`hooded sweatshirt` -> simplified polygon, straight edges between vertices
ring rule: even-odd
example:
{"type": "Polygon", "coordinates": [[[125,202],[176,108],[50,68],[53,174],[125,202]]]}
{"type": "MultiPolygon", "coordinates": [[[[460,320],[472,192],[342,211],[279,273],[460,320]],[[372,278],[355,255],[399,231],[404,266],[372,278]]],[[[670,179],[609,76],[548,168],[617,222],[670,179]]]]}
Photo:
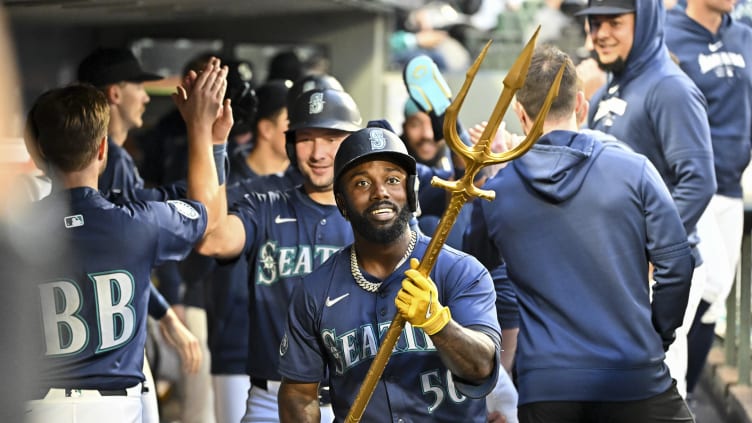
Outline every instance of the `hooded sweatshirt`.
{"type": "MultiPolygon", "coordinates": [[[[705,100],[701,92],[695,85],[671,59],[663,38],[663,26],[665,15],[662,1],[650,0],[636,0],[635,24],[633,44],[625,63],[624,71],[609,75],[609,82],[593,96],[587,126],[613,135],[631,147],[635,152],[645,155],[654,165],[668,187],[678,209],[691,244],[696,245],[699,241],[695,233],[696,223],[716,190],[712,152],[705,100]]],[[[699,265],[699,254],[694,250],[699,265]]]]}
{"type": "Polygon", "coordinates": [[[752,145],[752,51],[749,47],[752,43],[752,29],[735,21],[728,15],[724,15],[722,23],[715,35],[680,10],[671,10],[668,14],[666,26],[666,44],[679,59],[679,65],[701,90],[707,101],[718,194],[735,198],[742,198],[741,176],[749,162],[752,145]]]}
{"type": "Polygon", "coordinates": [[[484,186],[496,192],[495,202],[480,201],[475,204],[470,236],[485,239],[507,262],[494,272],[499,310],[519,310],[520,328],[516,361],[520,404],[543,401],[627,401],[644,399],[665,392],[671,385],[671,378],[664,362],[664,350],[673,339],[675,329],[681,324],[687,302],[694,261],[680,217],[667,189],[655,169],[645,157],[616,146],[602,144],[589,134],[566,131],[553,131],[543,136],[529,152],[502,170],[484,186]],[[648,282],[648,261],[655,264],[653,298],[651,303],[648,282]]]}

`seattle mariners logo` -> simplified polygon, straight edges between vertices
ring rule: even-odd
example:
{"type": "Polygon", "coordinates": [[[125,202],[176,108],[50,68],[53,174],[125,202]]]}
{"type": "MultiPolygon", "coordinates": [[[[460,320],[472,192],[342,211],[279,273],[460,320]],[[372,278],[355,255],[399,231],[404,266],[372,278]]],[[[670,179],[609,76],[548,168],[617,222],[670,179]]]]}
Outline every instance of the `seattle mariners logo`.
{"type": "Polygon", "coordinates": [[[313,93],[309,99],[309,113],[311,115],[320,113],[323,111],[324,103],[325,103],[323,93],[313,93]]]}
{"type": "Polygon", "coordinates": [[[256,259],[255,284],[260,285],[271,285],[282,279],[305,276],[316,267],[324,262],[334,253],[339,250],[340,246],[318,245],[314,246],[306,245],[280,246],[278,242],[273,240],[267,240],[259,249],[256,259]]]}
{"type": "Polygon", "coordinates": [[[276,282],[278,278],[277,267],[277,258],[275,257],[277,252],[277,242],[269,241],[260,248],[259,253],[259,266],[257,278],[257,283],[262,282],[268,284],[276,282]]]}
{"type": "Polygon", "coordinates": [[[284,356],[288,350],[289,344],[287,333],[285,333],[280,344],[280,348],[279,350],[280,356],[284,356]]]}
{"type": "Polygon", "coordinates": [[[175,207],[176,211],[187,218],[194,220],[199,218],[199,213],[194,207],[187,203],[179,200],[169,200],[166,202],[175,207]]]}
{"type": "Polygon", "coordinates": [[[380,130],[369,131],[369,138],[372,150],[380,150],[385,148],[386,144],[386,140],[382,131],[380,130]]]}

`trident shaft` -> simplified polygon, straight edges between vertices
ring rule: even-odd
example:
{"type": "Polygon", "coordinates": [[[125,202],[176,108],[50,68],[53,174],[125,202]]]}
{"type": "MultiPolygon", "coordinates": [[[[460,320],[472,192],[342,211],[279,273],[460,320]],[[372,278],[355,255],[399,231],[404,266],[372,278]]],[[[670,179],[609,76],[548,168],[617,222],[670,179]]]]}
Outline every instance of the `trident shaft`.
{"type": "MultiPolygon", "coordinates": [[[[515,93],[523,86],[535,47],[539,27],[529,41],[503,81],[504,88],[480,139],[472,148],[465,145],[461,140],[457,132],[457,122],[459,111],[491,43],[489,41],[467,73],[465,80],[455,99],[447,109],[443,127],[447,143],[456,155],[462,158],[466,166],[465,176],[456,181],[444,181],[434,176],[430,184],[450,191],[450,201],[417,269],[423,276],[428,276],[449,233],[463,205],[473,197],[479,197],[490,201],[495,198],[495,192],[477,188],[473,183],[478,172],[484,167],[509,161],[521,156],[527,152],[542,134],[543,124],[554,98],[558,95],[558,89],[564,70],[562,66],[531,129],[523,142],[511,150],[495,154],[491,150],[491,143],[498,129],[515,93]]],[[[406,321],[397,313],[393,319],[345,421],[349,423],[359,422],[382,374],[406,321]]]]}

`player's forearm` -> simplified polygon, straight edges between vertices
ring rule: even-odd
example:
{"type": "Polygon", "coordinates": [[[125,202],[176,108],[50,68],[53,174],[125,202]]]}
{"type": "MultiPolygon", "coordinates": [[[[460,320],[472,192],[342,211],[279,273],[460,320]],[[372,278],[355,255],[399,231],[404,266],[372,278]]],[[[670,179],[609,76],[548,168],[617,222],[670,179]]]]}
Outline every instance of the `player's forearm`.
{"type": "Polygon", "coordinates": [[[219,197],[220,189],[213,154],[212,143],[197,141],[202,138],[211,139],[211,133],[205,128],[191,128],[189,125],[188,136],[190,140],[189,145],[188,188],[187,193],[189,198],[201,202],[206,207],[207,215],[207,228],[206,233],[213,231],[216,227],[220,215],[221,201],[219,197]]]}
{"type": "Polygon", "coordinates": [[[492,374],[494,365],[495,346],[492,340],[486,335],[480,332],[465,328],[452,320],[439,332],[430,337],[436,347],[443,362],[454,375],[471,382],[480,382],[492,374]]]}
{"type": "Polygon", "coordinates": [[[280,423],[319,423],[321,418],[318,397],[318,384],[294,384],[283,382],[278,395],[278,404],[280,423]],[[316,385],[313,389],[309,389],[309,385],[316,385]]]}
{"type": "Polygon", "coordinates": [[[243,224],[237,216],[229,214],[221,216],[215,230],[205,235],[202,240],[197,243],[194,249],[200,254],[205,256],[223,259],[229,259],[237,257],[242,252],[245,242],[245,229],[243,224]]]}

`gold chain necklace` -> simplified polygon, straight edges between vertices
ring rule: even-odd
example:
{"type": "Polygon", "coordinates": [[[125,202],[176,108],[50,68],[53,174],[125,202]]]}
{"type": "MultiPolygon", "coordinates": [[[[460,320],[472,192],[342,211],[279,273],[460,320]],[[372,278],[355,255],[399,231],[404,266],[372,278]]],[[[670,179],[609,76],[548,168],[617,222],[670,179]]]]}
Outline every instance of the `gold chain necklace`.
{"type": "MultiPolygon", "coordinates": [[[[377,292],[381,285],[381,282],[375,283],[369,281],[363,276],[359,267],[354,245],[351,246],[350,263],[351,273],[357,284],[363,289],[368,292],[374,293],[377,292]]],[[[417,240],[417,232],[411,230],[411,236],[407,251],[396,266],[395,270],[398,268],[409,258],[413,251],[417,240]]]]}

